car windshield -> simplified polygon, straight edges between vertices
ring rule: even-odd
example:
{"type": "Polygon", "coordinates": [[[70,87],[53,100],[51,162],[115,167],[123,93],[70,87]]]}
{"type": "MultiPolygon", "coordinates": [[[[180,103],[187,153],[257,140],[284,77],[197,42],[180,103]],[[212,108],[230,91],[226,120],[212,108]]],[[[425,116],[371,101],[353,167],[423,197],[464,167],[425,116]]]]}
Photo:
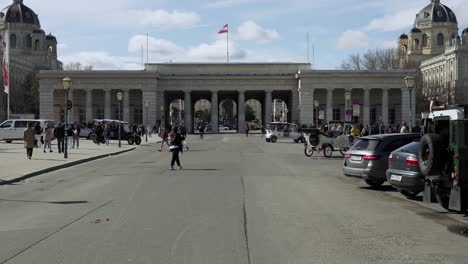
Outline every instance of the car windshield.
{"type": "Polygon", "coordinates": [[[376,149],[380,142],[380,140],[374,139],[361,139],[350,149],[353,150],[368,150],[372,151],[376,149]]]}
{"type": "Polygon", "coordinates": [[[417,154],[419,152],[420,146],[420,142],[413,142],[409,144],[402,147],[397,150],[397,152],[409,153],[413,154],[417,154]]]}

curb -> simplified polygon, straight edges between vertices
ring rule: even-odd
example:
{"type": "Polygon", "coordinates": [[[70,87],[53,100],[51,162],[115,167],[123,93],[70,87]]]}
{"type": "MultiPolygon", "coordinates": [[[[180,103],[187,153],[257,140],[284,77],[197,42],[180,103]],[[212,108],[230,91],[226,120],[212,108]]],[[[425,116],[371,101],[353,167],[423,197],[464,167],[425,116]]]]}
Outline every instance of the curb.
{"type": "Polygon", "coordinates": [[[101,159],[108,157],[115,156],[129,152],[130,152],[136,149],[136,147],[125,150],[111,153],[109,153],[78,160],[63,164],[44,169],[24,175],[20,177],[10,180],[0,182],[0,186],[3,185],[7,185],[26,180],[27,179],[38,176],[43,174],[48,173],[59,170],[72,167],[78,165],[101,159]]]}

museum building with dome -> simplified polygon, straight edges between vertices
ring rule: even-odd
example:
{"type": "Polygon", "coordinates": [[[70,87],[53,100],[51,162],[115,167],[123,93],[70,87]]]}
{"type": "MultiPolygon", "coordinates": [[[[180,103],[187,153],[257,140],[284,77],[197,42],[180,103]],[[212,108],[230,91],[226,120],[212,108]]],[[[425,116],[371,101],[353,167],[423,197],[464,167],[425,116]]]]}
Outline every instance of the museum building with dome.
{"type": "MultiPolygon", "coordinates": [[[[6,38],[9,40],[9,54],[10,64],[9,68],[10,74],[10,99],[12,103],[10,108],[13,113],[21,113],[26,109],[24,97],[25,96],[24,85],[25,81],[41,70],[62,70],[62,64],[57,57],[57,38],[51,34],[48,34],[42,29],[38,15],[30,8],[24,4],[22,0],[13,0],[12,4],[0,11],[0,37],[2,45],[0,45],[0,57],[4,57],[6,38]]],[[[2,92],[0,100],[0,117],[6,117],[6,94],[2,92]]],[[[3,86],[0,90],[3,91],[3,86]]]]}

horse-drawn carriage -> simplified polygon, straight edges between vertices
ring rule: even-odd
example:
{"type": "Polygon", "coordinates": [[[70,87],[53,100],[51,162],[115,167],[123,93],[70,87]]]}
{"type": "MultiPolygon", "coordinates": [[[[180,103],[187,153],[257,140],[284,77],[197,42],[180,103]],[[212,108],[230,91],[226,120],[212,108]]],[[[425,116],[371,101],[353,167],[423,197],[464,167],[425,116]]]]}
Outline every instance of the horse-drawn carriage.
{"type": "Polygon", "coordinates": [[[325,133],[321,129],[315,128],[307,129],[303,129],[305,136],[306,140],[305,144],[304,153],[307,157],[311,157],[315,151],[319,152],[323,151],[325,157],[331,157],[334,152],[338,151],[344,156],[346,152],[350,149],[354,142],[354,137],[350,135],[351,125],[349,122],[333,121],[328,123],[328,129],[325,133]]]}

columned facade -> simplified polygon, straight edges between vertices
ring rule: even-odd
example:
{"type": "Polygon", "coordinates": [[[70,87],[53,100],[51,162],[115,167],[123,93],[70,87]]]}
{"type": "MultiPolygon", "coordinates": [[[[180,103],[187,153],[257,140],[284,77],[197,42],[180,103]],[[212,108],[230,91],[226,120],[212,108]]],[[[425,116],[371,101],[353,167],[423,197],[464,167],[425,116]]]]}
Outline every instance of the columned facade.
{"type": "Polygon", "coordinates": [[[416,75],[415,71],[330,71],[310,70],[309,64],[246,64],[149,64],[146,71],[98,71],[84,72],[44,71],[39,74],[40,84],[40,104],[41,118],[48,118],[63,122],[64,116],[64,93],[60,80],[65,77],[70,77],[73,82],[71,99],[75,105],[70,120],[76,122],[91,122],[95,119],[117,119],[119,115],[117,96],[117,92],[123,92],[121,115],[123,121],[152,125],[184,125],[189,133],[193,133],[197,125],[203,122],[212,133],[220,132],[218,124],[243,134],[247,125],[253,127],[264,126],[273,121],[280,121],[311,125],[316,123],[321,124],[334,120],[349,121],[364,124],[369,124],[383,122],[387,124],[415,121],[415,95],[410,106],[409,92],[404,86],[404,78],[408,75],[416,75]],[[170,105],[176,99],[178,103],[177,109],[171,109],[170,105]],[[348,90],[351,94],[351,101],[344,98],[348,90]],[[314,106],[314,101],[318,101],[318,107],[314,106]],[[229,104],[223,104],[227,100],[231,100],[229,104]],[[196,103],[205,100],[201,105],[196,103]],[[174,118],[173,113],[179,114],[174,118]]]}

